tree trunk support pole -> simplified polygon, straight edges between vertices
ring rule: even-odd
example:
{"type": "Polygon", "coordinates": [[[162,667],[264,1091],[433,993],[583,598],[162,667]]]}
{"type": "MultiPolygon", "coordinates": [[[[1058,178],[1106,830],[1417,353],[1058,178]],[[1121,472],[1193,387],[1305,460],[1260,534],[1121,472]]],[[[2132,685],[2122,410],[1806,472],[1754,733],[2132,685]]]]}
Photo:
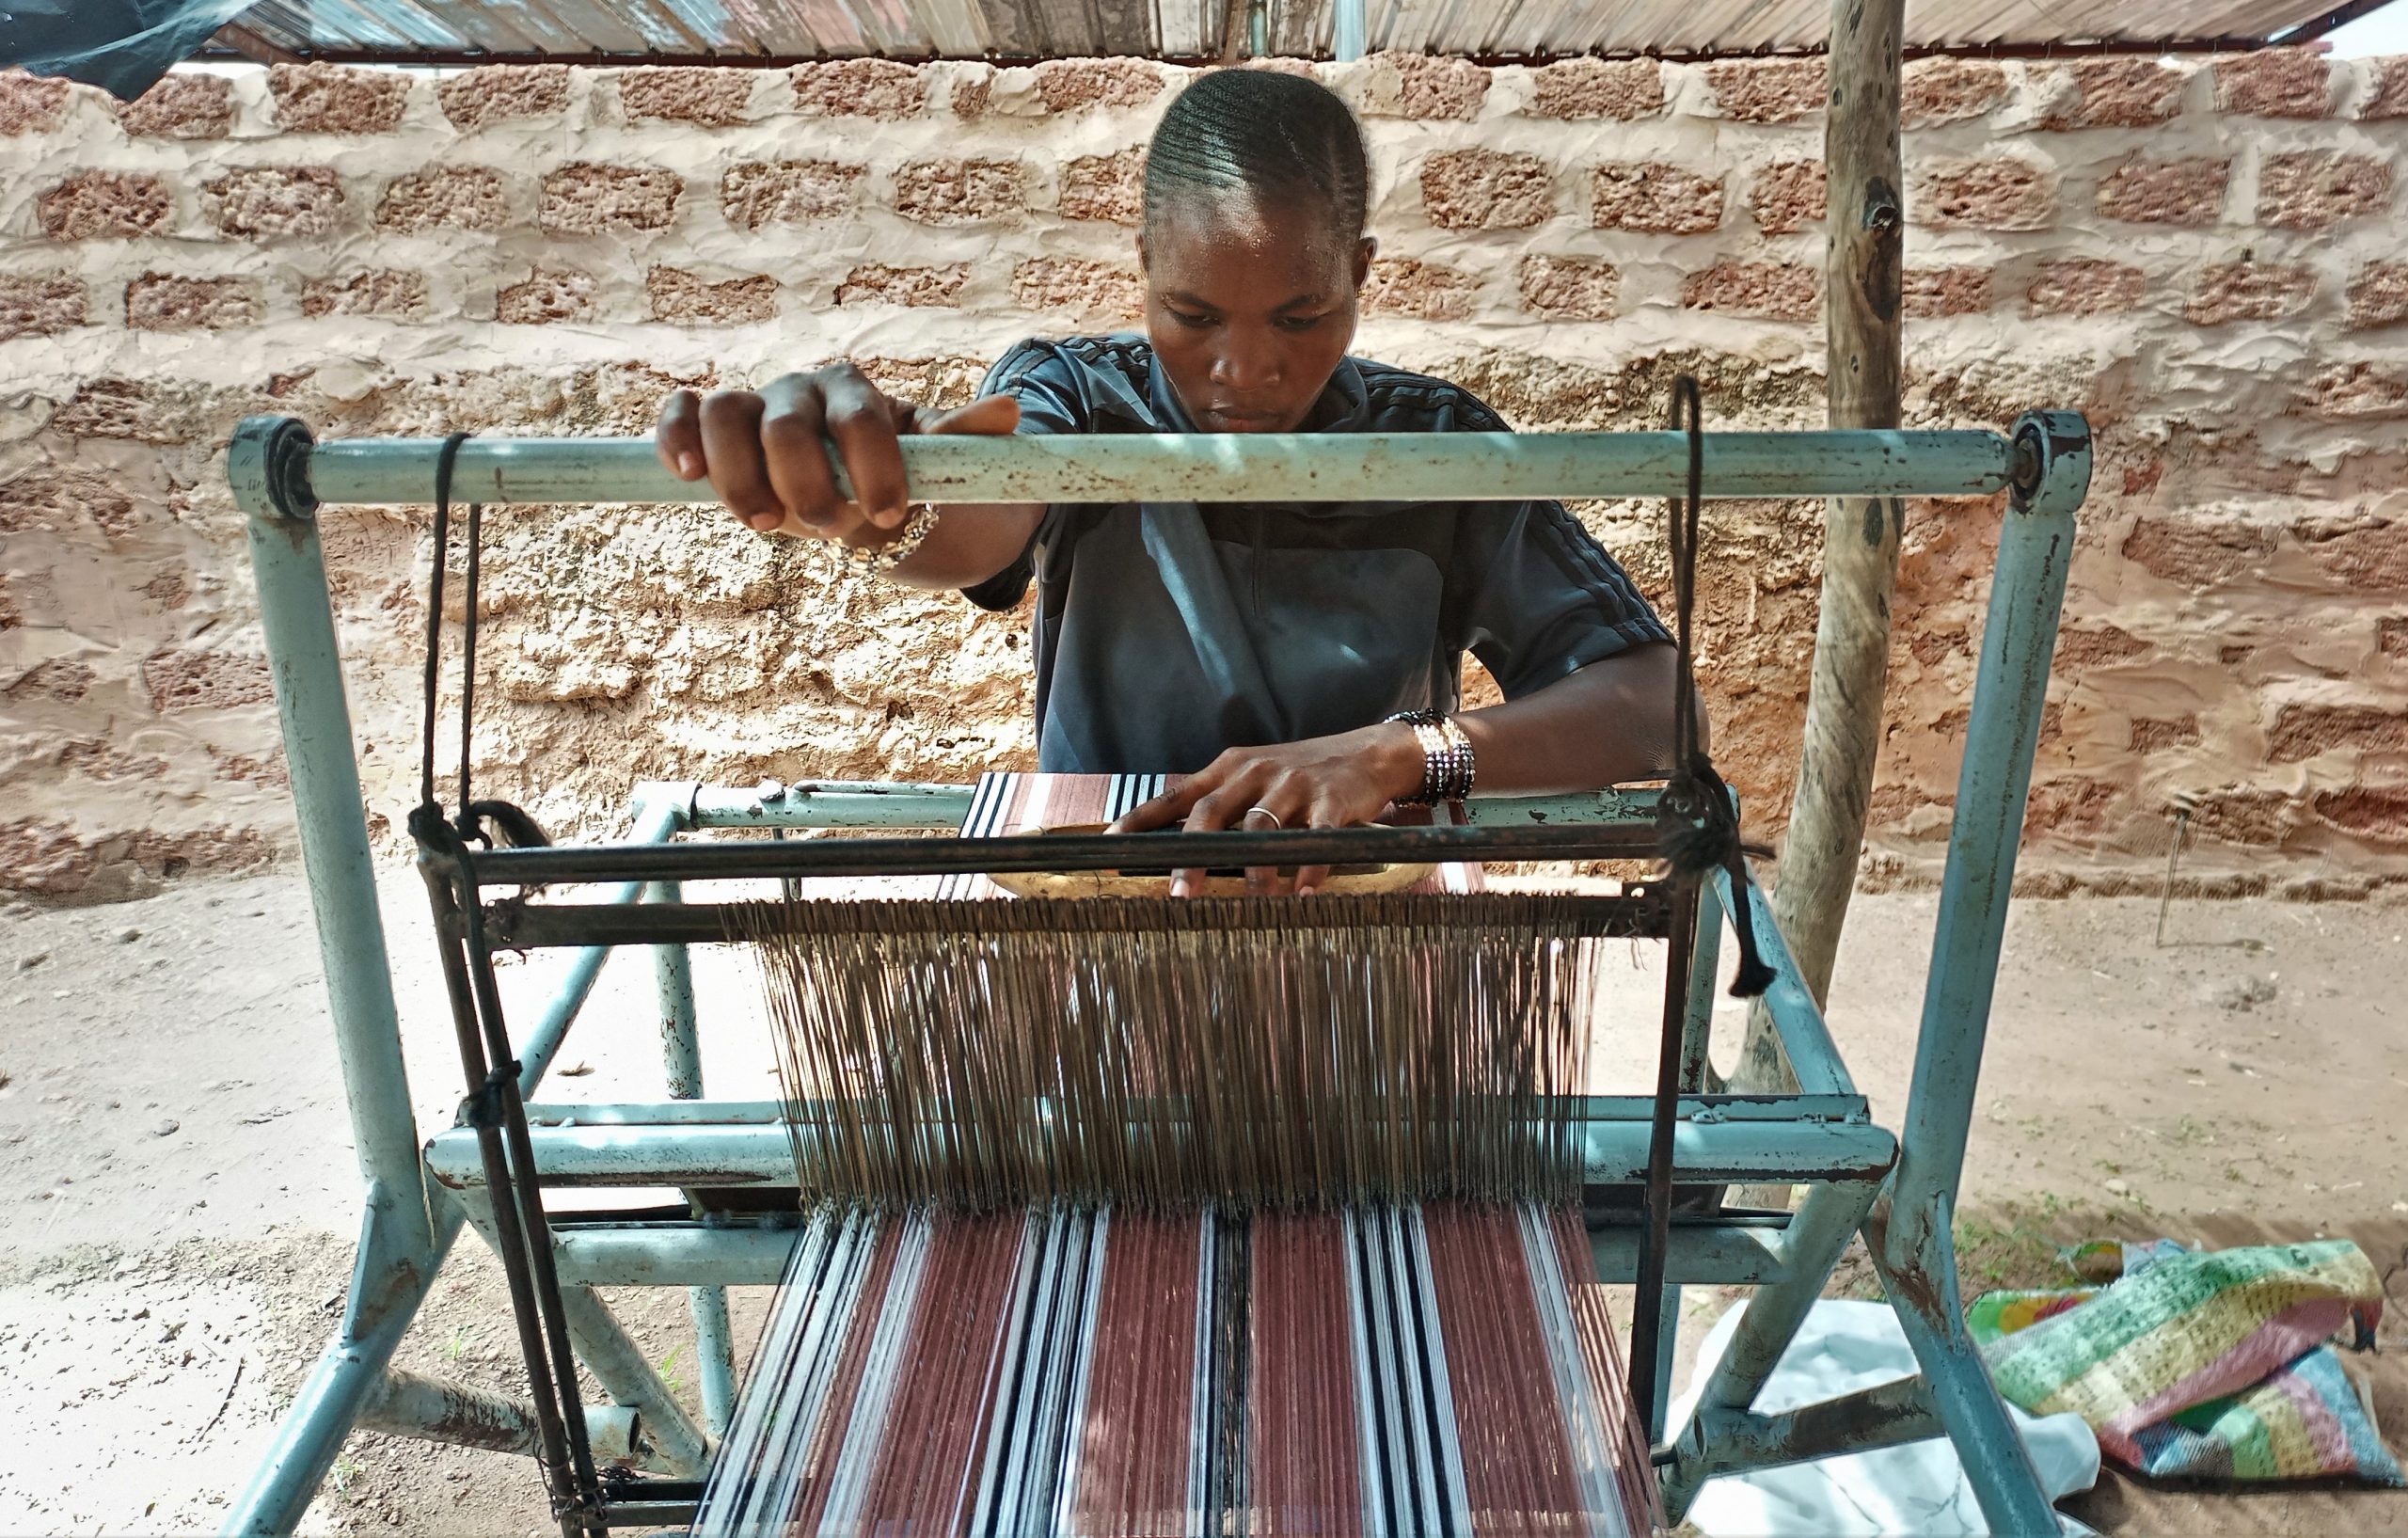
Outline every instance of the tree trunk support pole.
{"type": "MultiPolygon", "coordinates": [[[[1904,515],[1902,499],[1832,498],[1827,504],[1819,619],[1800,765],[1771,907],[1817,1004],[1825,1001],[1858,865],[1881,734],[1893,587],[1904,515]]],[[[1896,428],[1902,394],[1901,275],[1904,217],[1899,118],[1904,0],[1834,0],[1829,55],[1826,154],[1829,193],[1826,299],[1828,421],[1831,427],[1896,428]]],[[[1789,1080],[1768,1016],[1752,1010],[1746,1050],[1733,1087],[1764,1091],[1789,1080]]]]}

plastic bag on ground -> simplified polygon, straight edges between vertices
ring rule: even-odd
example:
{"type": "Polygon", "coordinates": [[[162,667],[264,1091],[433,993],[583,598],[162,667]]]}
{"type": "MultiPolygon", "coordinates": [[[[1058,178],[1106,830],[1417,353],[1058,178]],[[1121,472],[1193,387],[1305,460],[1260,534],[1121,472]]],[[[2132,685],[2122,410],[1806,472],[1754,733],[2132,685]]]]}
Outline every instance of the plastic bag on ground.
{"type": "MultiPolygon", "coordinates": [[[[1891,1534],[1942,1538],[1988,1532],[1953,1445],[1943,1437],[1892,1448],[1719,1478],[1705,1484],[1689,1512],[1689,1522],[1712,1538],[1813,1533],[1839,1538],[1891,1534]]],[[[1776,1413],[1912,1375],[1920,1369],[1891,1308],[1882,1303],[1821,1300],[1814,1305],[1755,1403],[1759,1413],[1776,1413]]],[[[2080,1417],[2068,1414],[2035,1418],[2008,1405],[2052,1501],[2092,1486],[2101,1467],[2098,1441],[2080,1417]]],[[[1726,1311],[1703,1342],[1694,1376],[1671,1411],[1670,1426],[1679,1427],[1732,1339],[1745,1304],[1726,1311]]],[[[2065,1517],[2065,1531],[2083,1535],[2092,1530],[2065,1517]]]]}

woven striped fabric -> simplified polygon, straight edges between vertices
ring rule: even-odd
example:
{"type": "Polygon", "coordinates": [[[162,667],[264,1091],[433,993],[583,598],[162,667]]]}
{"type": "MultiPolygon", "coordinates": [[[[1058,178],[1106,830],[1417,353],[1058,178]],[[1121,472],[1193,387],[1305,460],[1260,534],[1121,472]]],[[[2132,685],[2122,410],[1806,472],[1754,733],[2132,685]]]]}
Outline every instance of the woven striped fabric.
{"type": "Polygon", "coordinates": [[[2107,1457],[2148,1476],[2254,1481],[2347,1476],[2395,1486],[2403,1480],[2328,1340],[2346,1328],[2369,1340],[2383,1305],[2379,1280],[2363,1250],[2346,1240],[2192,1253],[2167,1244],[2126,1252],[2127,1275],[2101,1289],[2052,1293],[1993,1293],[1976,1301],[1968,1317],[2003,1396],[2035,1415],[2074,1411],[2094,1428],[2107,1457]]]}
{"type": "Polygon", "coordinates": [[[1649,1530],[1656,1511],[1652,1467],[1624,1390],[1614,1335],[1577,1216],[1535,1207],[1377,1206],[1320,1214],[1152,1216],[1060,1208],[981,1216],[821,1212],[804,1229],[708,1483],[694,1534],[1077,1535],[1621,1535],[1649,1530]]]}

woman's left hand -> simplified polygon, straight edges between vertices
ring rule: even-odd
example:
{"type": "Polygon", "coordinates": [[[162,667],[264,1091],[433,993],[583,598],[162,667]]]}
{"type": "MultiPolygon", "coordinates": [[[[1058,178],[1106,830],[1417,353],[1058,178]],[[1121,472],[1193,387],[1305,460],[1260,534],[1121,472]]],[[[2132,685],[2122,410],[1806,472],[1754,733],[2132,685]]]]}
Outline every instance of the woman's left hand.
{"type": "MultiPolygon", "coordinates": [[[[1422,784],[1424,758],[1416,735],[1406,724],[1386,722],[1355,731],[1288,744],[1228,750],[1175,789],[1136,807],[1111,825],[1111,832],[1144,832],[1181,823],[1185,832],[1347,827],[1370,822],[1393,801],[1418,793],[1422,784]]],[[[1275,867],[1255,867],[1247,871],[1248,892],[1269,896],[1289,890],[1275,867]]],[[[1299,896],[1315,892],[1329,879],[1327,866],[1308,866],[1296,871],[1292,890],[1299,896]]],[[[1202,870],[1175,871],[1170,891],[1175,897],[1192,895],[1202,884],[1202,870]]]]}

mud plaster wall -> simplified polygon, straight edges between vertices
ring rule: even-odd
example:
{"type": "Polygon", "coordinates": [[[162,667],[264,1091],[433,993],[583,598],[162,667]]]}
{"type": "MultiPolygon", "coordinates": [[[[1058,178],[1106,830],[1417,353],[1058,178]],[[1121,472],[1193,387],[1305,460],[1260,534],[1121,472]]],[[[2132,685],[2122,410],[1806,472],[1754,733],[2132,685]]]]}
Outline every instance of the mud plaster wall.
{"type": "MultiPolygon", "coordinates": [[[[293,412],[325,434],[637,433],[672,385],[736,384],[847,355],[901,391],[957,401],[1014,338],[1126,323],[1137,150],[1182,74],[1123,60],[1015,69],[849,63],[786,71],[497,70],[442,75],[312,69],[175,76],[132,105],[56,82],[0,78],[0,887],[43,900],[93,900],[181,874],[267,863],[292,841],[269,683],[222,444],[246,412],[293,412]]],[[[2345,63],[2280,52],[2214,61],[1921,62],[1909,74],[1908,408],[1914,423],[2003,425],[2032,405],[2079,406],[2101,435],[2032,802],[2025,882],[2040,891],[2151,882],[2178,794],[2196,799],[2192,872],[2200,890],[2350,896],[2408,875],[2407,284],[2397,189],[2408,131],[2408,60],[2345,63]]],[[[1821,67],[1811,59],[1688,67],[1589,61],[1532,70],[1386,55],[1319,72],[1366,115],[1383,251],[1357,350],[1459,378],[1528,429],[1654,425],[1676,371],[1698,371],[1716,421],[1804,427],[1821,420],[1821,67]]],[[[1031,753],[1025,620],[843,578],[807,547],[747,536],[696,509],[499,511],[491,521],[479,782],[565,829],[609,828],[635,778],[962,777],[1031,753]]],[[[1919,880],[1938,869],[1970,687],[1994,510],[1910,506],[1868,882],[1919,880]]],[[[1721,760],[1764,820],[1788,797],[1814,624],[1820,508],[1725,504],[1710,520],[1703,649],[1721,760]]],[[[423,515],[334,508],[324,518],[372,815],[388,848],[412,791],[414,670],[431,547],[423,515]]],[[[1583,515],[1656,593],[1665,578],[1655,508],[1605,504],[1583,515]]]]}

